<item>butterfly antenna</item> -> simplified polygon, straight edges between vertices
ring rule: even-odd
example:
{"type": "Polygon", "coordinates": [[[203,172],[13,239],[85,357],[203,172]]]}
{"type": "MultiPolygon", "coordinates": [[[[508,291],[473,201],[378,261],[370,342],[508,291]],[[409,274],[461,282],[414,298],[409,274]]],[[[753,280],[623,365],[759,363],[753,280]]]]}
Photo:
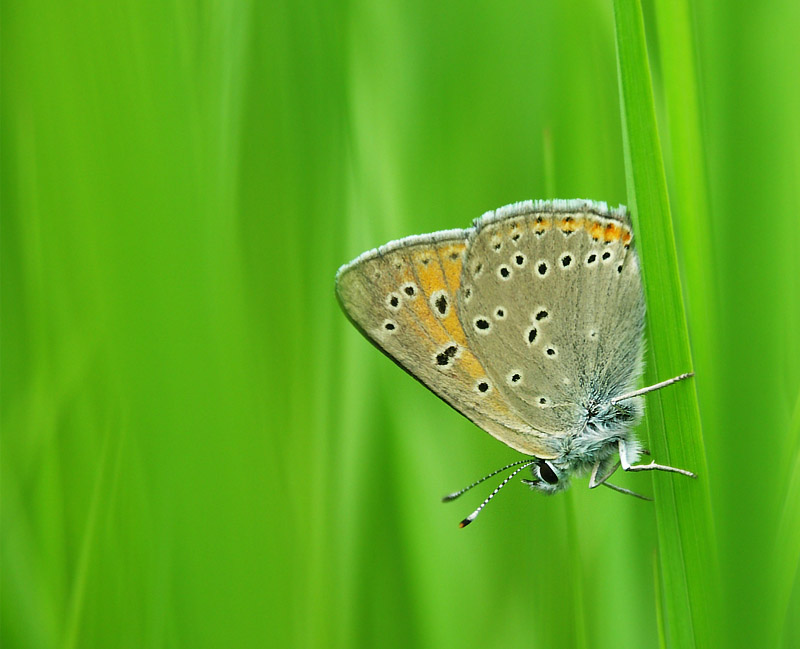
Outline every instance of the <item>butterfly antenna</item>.
{"type": "Polygon", "coordinates": [[[531,461],[523,461],[526,463],[516,469],[498,485],[492,493],[467,517],[460,522],[459,527],[463,528],[470,524],[479,514],[483,509],[500,490],[516,475],[527,467],[535,463],[536,459],[531,461]]]}
{"type": "Polygon", "coordinates": [[[614,405],[619,402],[657,390],[672,384],[694,376],[694,372],[689,372],[655,384],[611,399],[611,404],[614,405]]]}
{"type": "Polygon", "coordinates": [[[526,459],[517,461],[498,469],[476,481],[464,488],[456,492],[450,493],[442,498],[442,502],[447,502],[452,501],[471,489],[496,475],[510,468],[526,462],[530,462],[530,460],[526,458],[526,459]]]}

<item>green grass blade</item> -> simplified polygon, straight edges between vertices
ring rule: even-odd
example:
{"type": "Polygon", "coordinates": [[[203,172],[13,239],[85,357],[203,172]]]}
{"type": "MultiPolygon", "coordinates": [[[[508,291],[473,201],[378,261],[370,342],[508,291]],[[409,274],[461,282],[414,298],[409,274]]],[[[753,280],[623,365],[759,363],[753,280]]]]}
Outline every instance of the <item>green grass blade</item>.
{"type": "Polygon", "coordinates": [[[685,275],[691,280],[686,282],[686,296],[692,321],[695,362],[699,352],[711,351],[707,330],[712,329],[719,309],[712,281],[712,238],[705,151],[702,135],[702,125],[693,31],[689,5],[686,0],[655,0],[655,11],[658,33],[660,67],[663,83],[663,91],[668,122],[669,147],[671,162],[669,169],[672,180],[672,214],[678,230],[685,275]],[[703,337],[703,345],[696,344],[699,336],[703,337]]]}
{"type": "MultiPolygon", "coordinates": [[[[648,352],[647,381],[652,383],[691,369],[692,365],[673,231],[655,112],[641,6],[637,0],[615,0],[614,8],[625,161],[629,201],[633,213],[648,302],[648,352]]],[[[693,469],[701,475],[699,482],[678,479],[674,476],[654,476],[654,490],[664,602],[664,618],[669,647],[709,647],[714,634],[713,613],[717,585],[715,545],[700,419],[694,383],[688,383],[653,394],[648,403],[648,423],[651,451],[658,461],[693,469]]]]}
{"type": "Polygon", "coordinates": [[[664,621],[663,601],[658,556],[654,552],[653,559],[653,567],[655,590],[655,599],[656,617],[659,645],[659,649],[666,649],[667,645],[666,633],[664,621]]]}
{"type": "Polygon", "coordinates": [[[721,350],[717,334],[720,308],[716,282],[711,212],[703,137],[698,78],[691,11],[687,0],[655,0],[654,7],[658,33],[659,55],[669,143],[668,176],[672,180],[671,197],[672,214],[680,247],[685,293],[692,337],[693,358],[697,375],[696,379],[700,402],[704,404],[703,421],[706,429],[711,422],[716,429],[719,425],[717,410],[719,404],[717,368],[714,361],[721,350]]]}

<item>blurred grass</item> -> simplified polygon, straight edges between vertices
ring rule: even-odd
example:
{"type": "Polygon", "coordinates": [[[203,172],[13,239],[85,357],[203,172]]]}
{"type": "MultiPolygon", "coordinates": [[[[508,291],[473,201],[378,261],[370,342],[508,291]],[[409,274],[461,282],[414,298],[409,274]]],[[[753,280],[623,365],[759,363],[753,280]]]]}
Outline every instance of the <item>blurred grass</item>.
{"type": "MultiPolygon", "coordinates": [[[[331,290],[336,267],[366,249],[406,234],[467,225],[484,210],[523,198],[580,197],[624,203],[626,191],[611,2],[486,5],[330,2],[109,4],[2,3],[0,50],[0,253],[0,427],[0,643],[3,647],[430,646],[654,647],[660,637],[653,551],[664,553],[662,490],[675,488],[679,504],[703,496],[702,483],[656,475],[656,506],[576,486],[567,498],[544,499],[510,486],[473,527],[458,530],[463,505],[441,506],[439,497],[508,460],[508,451],[436,400],[373,350],[340,315],[331,290]]],[[[800,270],[793,236],[800,154],[797,4],[774,1],[741,8],[703,1],[689,7],[645,6],[657,29],[647,32],[664,151],[688,313],[724,592],[720,622],[731,646],[790,645],[799,636],[797,553],[775,541],[778,530],[796,534],[798,433],[793,418],[800,389],[800,270]]],[[[670,417],[658,456],[676,462],[690,452],[670,417]]],[[[647,254],[648,221],[637,195],[640,236],[649,289],[661,263],[647,254]]],[[[659,338],[650,338],[651,351],[679,361],[678,367],[649,366],[660,375],[687,369],[659,338]]],[[[698,570],[670,559],[659,575],[667,589],[668,570],[698,570]]],[[[646,491],[650,478],[635,474],[624,485],[646,491]]],[[[675,617],[665,597],[664,624],[671,639],[675,617]]],[[[688,383],[663,399],[686,399],[688,383]]]]}
{"type": "MultiPolygon", "coordinates": [[[[775,596],[775,604],[770,621],[773,627],[769,629],[772,635],[770,639],[776,646],[791,647],[800,637],[800,629],[796,619],[796,602],[793,602],[793,592],[800,582],[800,451],[794,453],[794,465],[788,468],[781,476],[786,485],[786,499],[779,508],[779,515],[775,537],[776,541],[770,569],[775,596]]],[[[796,443],[800,438],[800,393],[796,402],[791,424],[790,439],[796,443]]]]}

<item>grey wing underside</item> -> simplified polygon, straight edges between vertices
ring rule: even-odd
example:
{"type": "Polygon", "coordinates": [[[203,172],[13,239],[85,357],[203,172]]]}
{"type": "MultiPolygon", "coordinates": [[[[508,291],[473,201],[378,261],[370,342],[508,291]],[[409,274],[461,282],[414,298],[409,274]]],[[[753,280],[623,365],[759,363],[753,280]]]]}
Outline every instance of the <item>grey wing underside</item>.
{"type": "Polygon", "coordinates": [[[497,210],[478,219],[471,233],[462,278],[461,293],[470,297],[459,300],[459,313],[470,346],[480,358],[492,359],[486,370],[513,409],[529,426],[558,437],[581,429],[592,404],[603,403],[633,387],[640,374],[645,307],[637,256],[633,248],[630,224],[624,209],[610,210],[603,204],[578,201],[562,201],[554,203],[520,204],[497,210]]]}
{"type": "Polygon", "coordinates": [[[399,365],[450,405],[487,432],[520,452],[545,458],[553,458],[558,454],[550,436],[537,431],[509,404],[490,378],[491,372],[470,347],[458,315],[457,303],[461,274],[470,230],[455,230],[403,239],[366,253],[340,269],[336,279],[337,296],[345,313],[362,334],[399,365]]]}

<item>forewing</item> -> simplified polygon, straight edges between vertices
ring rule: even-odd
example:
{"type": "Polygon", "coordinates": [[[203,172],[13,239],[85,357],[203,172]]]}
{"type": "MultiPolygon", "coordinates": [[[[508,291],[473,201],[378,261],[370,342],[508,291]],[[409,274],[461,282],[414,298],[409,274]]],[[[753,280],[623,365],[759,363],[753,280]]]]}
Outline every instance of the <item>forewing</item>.
{"type": "Polygon", "coordinates": [[[555,457],[547,437],[536,433],[507,403],[482,363],[471,350],[460,322],[456,303],[469,230],[454,230],[403,239],[364,254],[340,269],[337,275],[337,295],[344,311],[361,332],[393,360],[449,404],[492,435],[518,451],[543,457],[555,457]]]}
{"type": "Polygon", "coordinates": [[[505,399],[530,426],[558,437],[581,428],[593,404],[604,403],[633,384],[640,373],[644,307],[637,256],[633,250],[630,225],[623,209],[609,210],[604,204],[585,201],[560,201],[511,205],[479,218],[471,235],[462,278],[460,316],[470,348],[485,362],[488,374],[505,399]]]}

